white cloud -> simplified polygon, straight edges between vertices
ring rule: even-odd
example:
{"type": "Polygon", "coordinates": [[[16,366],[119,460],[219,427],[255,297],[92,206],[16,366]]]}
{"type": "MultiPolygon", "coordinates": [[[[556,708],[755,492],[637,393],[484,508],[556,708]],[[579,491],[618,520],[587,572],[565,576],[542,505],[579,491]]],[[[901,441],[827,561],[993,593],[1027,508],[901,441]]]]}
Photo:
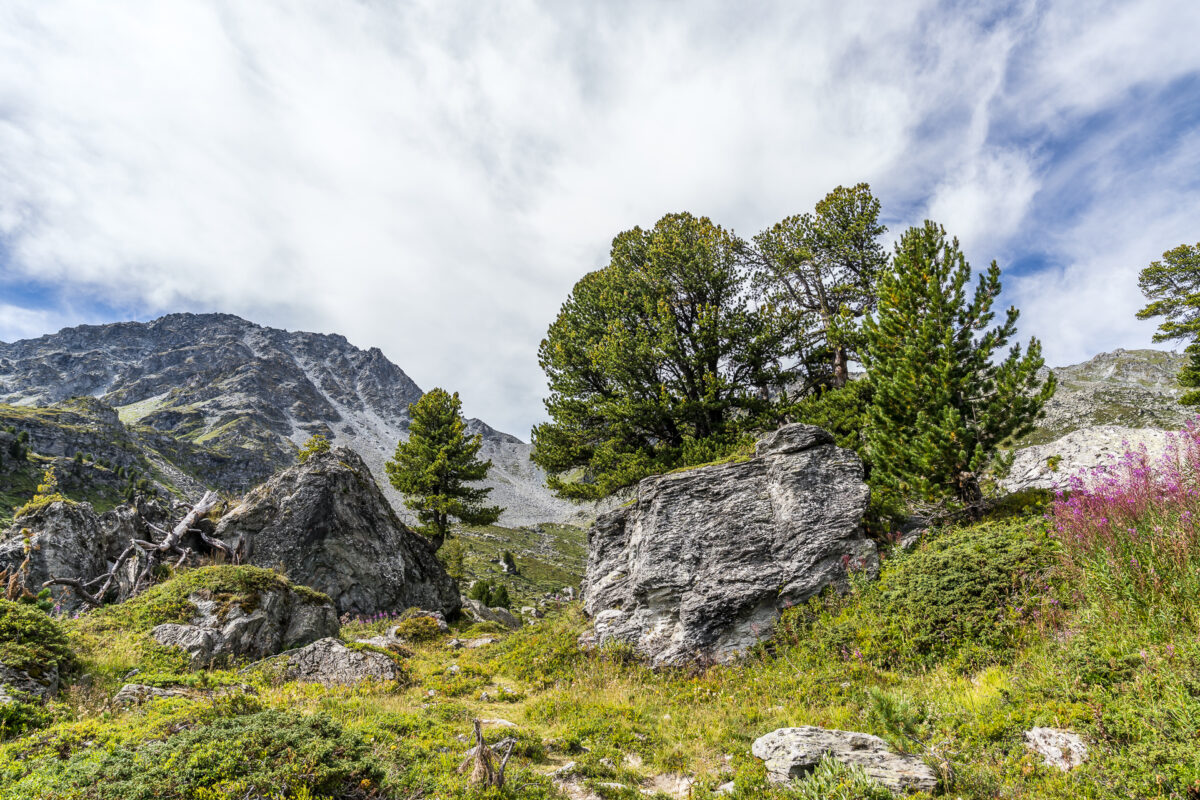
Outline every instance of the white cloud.
{"type": "MultiPolygon", "coordinates": [[[[934,212],[970,245],[973,262],[1011,251],[1048,176],[1035,148],[996,140],[996,130],[1027,114],[1032,126],[1056,131],[1072,116],[1115,102],[1130,86],[1170,79],[1197,67],[1190,38],[1164,19],[1194,19],[1189,2],[1130,3],[1075,13],[1073,4],[949,12],[932,0],[880,4],[874,10],[844,3],[755,5],[752,11],[723,4],[556,4],[235,2],[172,0],[150,4],[27,0],[0,8],[0,235],[10,257],[0,277],[72,287],[46,325],[95,299],[149,315],[172,310],[223,310],[284,327],[343,332],[359,346],[379,346],[422,385],[460,389],[468,412],[523,436],[539,414],[543,384],[536,362],[537,343],[575,280],[602,262],[613,234],[679,208],[706,214],[746,235],[811,205],[836,184],[869,180],[892,212],[910,222],[934,212]]],[[[39,332],[37,318],[1,307],[0,337],[39,332]]],[[[1059,251],[1075,259],[1093,258],[1066,231],[1059,251]]],[[[1052,316],[1034,310],[1031,329],[1051,330],[1052,316]]]]}

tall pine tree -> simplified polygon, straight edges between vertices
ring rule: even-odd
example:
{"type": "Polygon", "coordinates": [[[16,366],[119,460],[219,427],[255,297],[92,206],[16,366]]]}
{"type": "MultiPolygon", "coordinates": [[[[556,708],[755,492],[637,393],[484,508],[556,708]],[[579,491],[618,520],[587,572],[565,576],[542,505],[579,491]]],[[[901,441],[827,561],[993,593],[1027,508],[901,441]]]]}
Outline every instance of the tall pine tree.
{"type": "Polygon", "coordinates": [[[549,472],[548,485],[563,496],[597,499],[653,473],[718,458],[737,445],[741,436],[773,413],[770,389],[782,380],[775,362],[783,336],[773,317],[754,305],[748,292],[744,242],[707,218],[682,213],[665,215],[652,229],[633,228],[614,238],[608,266],[584,276],[576,285],[539,348],[539,359],[552,392],[545,402],[551,421],[533,428],[533,461],[549,472]]]}
{"type": "Polygon", "coordinates": [[[1039,342],[1032,338],[1025,353],[1015,344],[1002,361],[993,358],[1015,333],[1018,310],[1010,307],[1004,323],[988,330],[993,319],[992,304],[1001,291],[1000,270],[994,261],[979,278],[972,298],[966,291],[972,272],[955,239],[947,239],[943,227],[927,221],[924,226],[911,228],[900,238],[890,267],[880,277],[877,313],[865,324],[866,345],[864,359],[873,389],[865,437],[873,484],[885,503],[958,504],[974,513],[980,507],[980,476],[1003,441],[1027,433],[1056,388],[1053,374],[1043,381],[1037,373],[1044,363],[1039,342]]]}
{"type": "Polygon", "coordinates": [[[1178,375],[1179,384],[1188,390],[1179,401],[1185,405],[1200,406],[1200,242],[1194,246],[1182,245],[1163,253],[1163,260],[1153,262],[1140,273],[1139,286],[1149,303],[1136,314],[1139,319],[1164,317],[1154,337],[1154,342],[1192,340],[1185,351],[1190,358],[1178,375]]]}
{"type": "Polygon", "coordinates": [[[814,212],[789,217],[755,236],[753,282],[769,306],[775,310],[786,329],[788,339],[800,361],[808,388],[843,387],[849,382],[849,363],[861,359],[863,319],[875,308],[877,275],[888,265],[887,252],[880,238],[888,230],[879,221],[881,206],[865,183],[850,188],[838,186],[817,204],[814,212]]]}
{"type": "Polygon", "coordinates": [[[476,456],[482,444],[482,435],[467,437],[458,394],[435,388],[409,406],[410,422],[408,440],[398,443],[393,459],[384,464],[392,485],[405,495],[405,505],[417,513],[422,532],[430,538],[435,550],[440,549],[448,534],[451,522],[455,520],[475,525],[484,525],[497,521],[503,508],[483,505],[491,489],[466,485],[486,478],[492,462],[479,460],[476,456]]]}

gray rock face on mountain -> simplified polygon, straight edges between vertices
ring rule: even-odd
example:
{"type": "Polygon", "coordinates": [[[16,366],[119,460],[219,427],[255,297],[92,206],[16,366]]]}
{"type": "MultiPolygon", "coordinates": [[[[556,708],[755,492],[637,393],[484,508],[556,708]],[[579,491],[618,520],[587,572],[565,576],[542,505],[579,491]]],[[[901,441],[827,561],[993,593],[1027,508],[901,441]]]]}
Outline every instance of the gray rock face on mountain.
{"type": "Polygon", "coordinates": [[[1177,429],[1195,413],[1177,403],[1183,391],[1177,380],[1178,371],[1187,361],[1186,355],[1158,350],[1117,350],[1100,354],[1083,363],[1053,369],[1058,381],[1058,387],[1034,433],[1024,439],[1020,445],[1046,444],[1072,431],[1096,426],[1177,429]]]}
{"type": "Polygon", "coordinates": [[[427,541],[403,525],[381,492],[362,459],[349,448],[335,447],[279,474],[250,493],[218,521],[215,535],[242,552],[244,563],[270,568],[281,568],[291,580],[330,595],[340,613],[367,614],[417,607],[451,615],[459,609],[458,587],[441,566],[427,541]]]}
{"type": "Polygon", "coordinates": [[[639,484],[634,505],[601,516],[589,533],[589,558],[583,585],[584,610],[593,618],[596,642],[627,641],[655,665],[680,664],[695,660],[725,661],[769,634],[782,609],[808,599],[829,585],[845,582],[848,563],[872,570],[878,567],[875,544],[864,538],[860,523],[869,499],[861,462],[853,452],[836,447],[828,433],[811,425],[788,425],[759,442],[756,457],[746,462],[719,465],[645,479],[639,484]]]}
{"type": "Polygon", "coordinates": [[[260,594],[253,610],[246,612],[237,603],[226,609],[219,608],[216,602],[197,595],[190,596],[189,600],[199,612],[189,624],[163,624],[154,628],[150,634],[160,645],[182,649],[188,654],[193,669],[222,664],[237,658],[261,659],[338,633],[340,625],[334,608],[326,602],[314,603],[289,588],[285,591],[265,591],[260,594]]]}
{"type": "Polygon", "coordinates": [[[1094,426],[1073,431],[1050,443],[1022,448],[1014,454],[1013,462],[1006,477],[1000,481],[1001,487],[1009,492],[1033,488],[1054,490],[1068,488],[1072,477],[1079,475],[1086,485],[1096,470],[1116,464],[1124,453],[1143,448],[1153,463],[1165,452],[1170,435],[1167,431],[1149,428],[1138,429],[1115,426],[1094,426]]]}
{"type": "MultiPolygon", "coordinates": [[[[205,485],[238,494],[295,462],[296,446],[317,432],[360,452],[389,497],[398,503],[382,468],[399,440],[407,436],[409,404],[421,396],[421,389],[378,349],[360,350],[341,336],[270,329],[227,314],[172,314],[147,323],[132,322],[70,328],[41,338],[0,345],[0,403],[45,406],[81,396],[100,399],[119,414],[124,437],[135,441],[137,461],[149,461],[187,496],[200,496],[205,485]]],[[[483,457],[494,460],[491,501],[508,509],[501,522],[516,525],[571,518],[579,509],[553,496],[544,486],[544,473],[529,460],[530,445],[472,419],[470,430],[484,435],[483,457]]],[[[54,434],[66,456],[90,447],[72,440],[70,427],[54,434]]],[[[13,419],[20,430],[33,424],[32,419],[13,419]]]]}
{"type": "Polygon", "coordinates": [[[870,777],[891,791],[897,793],[921,791],[932,792],[938,784],[936,773],[918,757],[894,753],[884,740],[868,734],[803,726],[778,729],[756,740],[752,747],[752,754],[765,762],[769,779],[776,783],[785,783],[802,778],[814,769],[823,757],[829,756],[846,765],[860,767],[870,777]]]}

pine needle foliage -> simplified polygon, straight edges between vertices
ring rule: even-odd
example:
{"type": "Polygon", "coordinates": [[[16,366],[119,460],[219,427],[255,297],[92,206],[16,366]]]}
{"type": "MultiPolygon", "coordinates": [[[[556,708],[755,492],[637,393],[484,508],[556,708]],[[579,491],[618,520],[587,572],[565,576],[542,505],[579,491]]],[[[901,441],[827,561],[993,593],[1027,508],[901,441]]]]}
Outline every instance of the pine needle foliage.
{"type": "Polygon", "coordinates": [[[955,238],[948,239],[942,226],[927,221],[922,227],[909,228],[898,243],[892,263],[880,278],[878,312],[864,325],[867,344],[864,354],[873,392],[865,436],[872,483],[887,508],[887,502],[978,509],[981,498],[979,479],[1002,442],[1029,432],[1055,388],[1054,376],[1039,377],[1044,362],[1039,341],[1031,339],[1026,350],[1015,344],[1003,359],[994,358],[1015,334],[1019,311],[1010,307],[1002,324],[988,329],[995,315],[991,306],[1001,291],[1000,270],[994,261],[979,277],[973,295],[966,290],[972,271],[955,238]]]}
{"type": "Polygon", "coordinates": [[[409,406],[410,423],[408,440],[398,443],[393,459],[384,465],[392,485],[405,495],[405,506],[417,513],[421,532],[430,538],[435,550],[440,549],[448,534],[452,520],[476,526],[494,523],[503,511],[501,507],[483,505],[491,488],[468,485],[486,478],[492,464],[476,457],[482,445],[482,435],[467,436],[458,392],[452,394],[436,387],[409,406]]]}
{"type": "Polygon", "coordinates": [[[850,187],[838,186],[816,205],[814,212],[790,216],[754,237],[752,281],[788,331],[789,355],[799,357],[802,377],[811,387],[843,388],[849,381],[849,362],[860,360],[863,343],[862,320],[875,308],[877,276],[887,266],[888,256],[880,237],[888,230],[879,221],[881,206],[866,183],[850,187]]]}
{"type": "Polygon", "coordinates": [[[315,434],[306,441],[304,445],[298,452],[298,459],[300,463],[304,463],[312,456],[329,451],[331,445],[328,439],[324,436],[320,434],[315,434]]]}
{"type": "Polygon", "coordinates": [[[1164,317],[1154,337],[1155,342],[1192,340],[1185,350],[1190,359],[1181,370],[1178,377],[1180,385],[1189,390],[1180,399],[1181,404],[1200,407],[1200,242],[1195,245],[1182,245],[1163,253],[1162,261],[1154,261],[1139,274],[1139,286],[1149,303],[1136,314],[1139,319],[1164,317]]]}
{"type": "Polygon", "coordinates": [[[539,347],[539,362],[547,376],[551,394],[544,403],[551,420],[533,429],[533,460],[549,472],[548,485],[562,496],[597,499],[653,473],[719,458],[742,444],[743,435],[773,410],[767,387],[779,384],[777,357],[783,348],[783,333],[773,316],[751,302],[745,242],[707,218],[682,213],[666,215],[650,230],[635,227],[614,237],[609,265],[580,279],[539,347]]]}

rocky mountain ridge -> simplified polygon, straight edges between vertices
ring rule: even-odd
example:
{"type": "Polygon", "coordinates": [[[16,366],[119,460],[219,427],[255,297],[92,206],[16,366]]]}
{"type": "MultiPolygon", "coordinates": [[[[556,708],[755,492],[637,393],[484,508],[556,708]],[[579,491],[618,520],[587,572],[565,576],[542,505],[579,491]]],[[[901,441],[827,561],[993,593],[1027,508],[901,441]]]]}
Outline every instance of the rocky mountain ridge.
{"type": "MultiPolygon", "coordinates": [[[[377,348],[361,350],[339,335],[287,331],[261,326],[232,315],[181,313],[150,321],[77,326],[35,339],[0,344],[0,403],[10,406],[7,423],[24,430],[23,409],[61,406],[75,398],[93,398],[92,416],[109,418],[101,403],[116,412],[108,421],[121,428],[157,480],[189,496],[204,486],[240,493],[295,460],[296,447],[316,432],[361,453],[381,486],[398,508],[402,508],[382,469],[408,427],[407,408],[423,391],[377,348]]],[[[471,419],[470,430],[484,436],[483,456],[493,460],[491,500],[509,509],[502,522],[515,525],[570,518],[578,509],[544,489],[544,474],[529,460],[530,444],[471,419]]],[[[62,435],[59,442],[47,442],[51,450],[92,451],[62,435]]]]}

